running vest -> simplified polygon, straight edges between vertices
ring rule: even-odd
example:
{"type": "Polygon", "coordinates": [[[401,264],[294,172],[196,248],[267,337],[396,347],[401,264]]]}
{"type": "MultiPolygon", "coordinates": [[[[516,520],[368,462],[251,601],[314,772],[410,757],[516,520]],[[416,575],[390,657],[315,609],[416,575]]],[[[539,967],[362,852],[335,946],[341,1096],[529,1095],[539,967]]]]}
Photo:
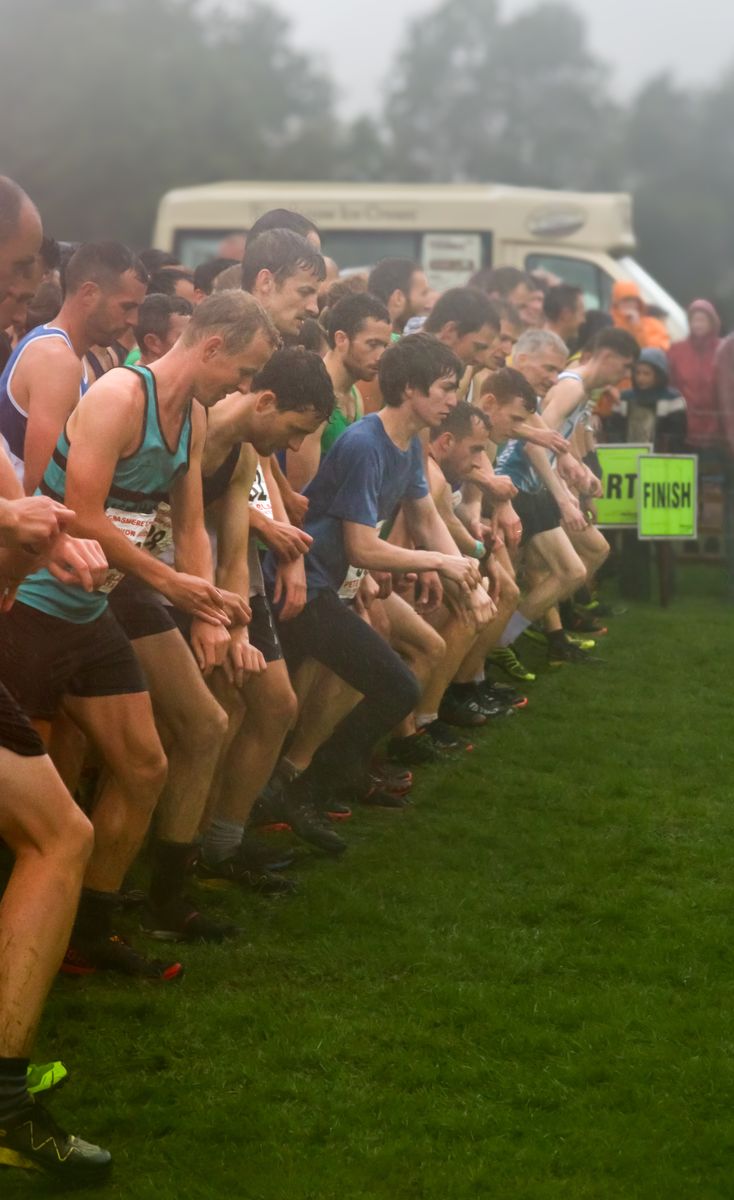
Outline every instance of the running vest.
{"type": "MultiPolygon", "coordinates": [[[[18,344],[12,353],[0,377],[0,436],[10,458],[17,477],[22,485],[24,480],[24,450],[28,418],[28,413],[18,405],[12,393],[12,383],[15,370],[27,346],[34,342],[51,338],[60,338],[75,353],[68,335],[65,331],[51,325],[41,325],[30,331],[18,344]]],[[[83,396],[89,387],[86,369],[82,366],[83,373],[80,389],[79,397],[83,396]]]]}
{"type": "Polygon", "coordinates": [[[361,395],[355,385],[349,390],[355,403],[355,416],[351,419],[336,405],[322,434],[321,443],[321,450],[322,456],[326,454],[341,435],[350,425],[362,419],[364,414],[361,395]]]}
{"type": "MultiPolygon", "coordinates": [[[[145,402],[140,444],[134,453],[118,460],[105,504],[105,515],[136,545],[157,549],[154,526],[158,506],[165,500],[177,476],[188,470],[191,444],[191,403],[186,409],[177,445],[172,451],[167,444],[160,426],[155,378],[147,367],[135,366],[128,369],[138,375],[145,392],[145,402]]],[[[59,618],[79,624],[94,620],[103,613],[107,605],[106,595],[123,577],[119,571],[111,569],[102,588],[90,594],[75,586],[63,585],[45,569],[29,576],[18,591],[18,599],[23,603],[59,618]]],[[[66,466],[70,443],[65,429],[61,435],[38,491],[60,501],[65,500],[66,466]]]]}
{"type": "Polygon", "coordinates": [[[581,376],[576,372],[572,370],[565,370],[559,374],[558,382],[567,379],[572,379],[580,383],[583,389],[583,395],[581,400],[570,414],[564,418],[560,433],[566,440],[570,439],[588,403],[588,397],[586,393],[584,382],[581,376]]]}

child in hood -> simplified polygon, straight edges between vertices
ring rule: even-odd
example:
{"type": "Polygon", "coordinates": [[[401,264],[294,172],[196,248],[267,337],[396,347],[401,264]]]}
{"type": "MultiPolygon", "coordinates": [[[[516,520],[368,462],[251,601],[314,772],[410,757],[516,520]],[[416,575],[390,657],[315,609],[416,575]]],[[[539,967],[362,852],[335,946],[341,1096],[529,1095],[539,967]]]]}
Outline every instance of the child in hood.
{"type": "Polygon", "coordinates": [[[657,453],[679,453],[684,449],[687,433],[687,408],[685,399],[678,390],[670,386],[668,360],[664,351],[656,348],[643,349],[633,371],[633,387],[622,392],[617,408],[608,420],[607,433],[611,442],[651,443],[657,453]]]}
{"type": "Polygon", "coordinates": [[[615,283],[612,294],[611,314],[615,325],[626,330],[636,339],[641,348],[654,347],[667,351],[670,345],[670,337],[663,321],[649,315],[637,284],[623,281],[615,283]]]}

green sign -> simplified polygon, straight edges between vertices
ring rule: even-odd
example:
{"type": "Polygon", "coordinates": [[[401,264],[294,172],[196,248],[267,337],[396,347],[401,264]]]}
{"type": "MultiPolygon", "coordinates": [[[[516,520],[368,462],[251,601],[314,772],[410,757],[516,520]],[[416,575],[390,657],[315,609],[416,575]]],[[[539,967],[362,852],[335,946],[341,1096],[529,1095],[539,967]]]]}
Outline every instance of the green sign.
{"type": "Polygon", "coordinates": [[[597,450],[602,470],[603,497],[596,500],[599,528],[637,528],[638,518],[638,462],[641,455],[649,455],[652,449],[651,444],[608,444],[599,446],[597,450]]]}
{"type": "Polygon", "coordinates": [[[639,460],[639,511],[638,534],[641,539],[677,539],[689,540],[697,538],[697,474],[698,460],[696,455],[642,455],[639,460]]]}

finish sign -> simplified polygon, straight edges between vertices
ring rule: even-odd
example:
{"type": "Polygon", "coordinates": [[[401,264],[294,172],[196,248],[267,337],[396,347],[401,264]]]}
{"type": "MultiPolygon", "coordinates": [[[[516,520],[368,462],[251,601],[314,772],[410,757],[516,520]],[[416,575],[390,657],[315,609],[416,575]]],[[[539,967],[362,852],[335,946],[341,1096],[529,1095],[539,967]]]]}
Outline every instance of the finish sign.
{"type": "Polygon", "coordinates": [[[640,539],[656,540],[667,539],[694,540],[697,536],[697,478],[698,458],[694,455],[642,455],[639,460],[639,502],[638,535],[640,539]]]}

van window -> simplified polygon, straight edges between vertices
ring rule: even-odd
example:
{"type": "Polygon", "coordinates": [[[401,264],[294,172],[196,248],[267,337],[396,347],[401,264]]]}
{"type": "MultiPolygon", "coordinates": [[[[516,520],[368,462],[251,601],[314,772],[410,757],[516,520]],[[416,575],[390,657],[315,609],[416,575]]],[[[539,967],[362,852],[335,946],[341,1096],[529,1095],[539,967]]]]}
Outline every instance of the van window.
{"type": "Polygon", "coordinates": [[[374,230],[321,230],[323,253],[335,260],[341,270],[347,269],[364,268],[369,271],[380,259],[399,257],[419,261],[420,235],[411,231],[397,232],[374,230]]]}
{"type": "Polygon", "coordinates": [[[599,309],[608,310],[611,302],[612,278],[593,263],[582,259],[566,256],[539,253],[526,256],[525,264],[528,271],[543,270],[556,275],[565,283],[581,288],[587,309],[599,309]]]}

